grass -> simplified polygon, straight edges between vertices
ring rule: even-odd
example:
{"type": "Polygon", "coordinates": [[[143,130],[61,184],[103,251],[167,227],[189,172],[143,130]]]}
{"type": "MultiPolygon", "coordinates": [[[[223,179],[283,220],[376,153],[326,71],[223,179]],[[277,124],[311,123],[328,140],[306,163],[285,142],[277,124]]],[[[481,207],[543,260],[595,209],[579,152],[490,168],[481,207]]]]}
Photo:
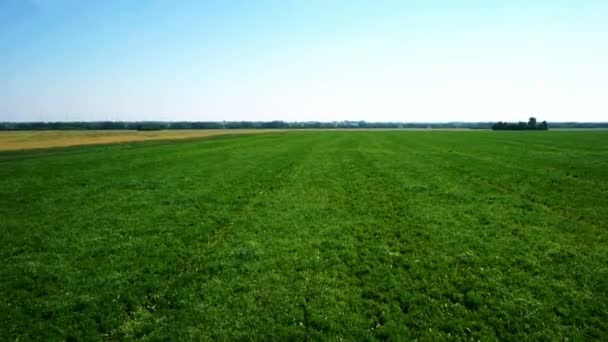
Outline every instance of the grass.
{"type": "Polygon", "coordinates": [[[111,130],[74,130],[63,131],[59,130],[41,131],[0,131],[0,151],[39,149],[73,146],[119,143],[144,141],[159,140],[167,140],[188,139],[230,134],[230,135],[237,134],[266,133],[270,130],[258,129],[214,129],[212,130],[169,130],[147,131],[111,130]]]}
{"type": "Polygon", "coordinates": [[[0,153],[0,340],[192,339],[315,340],[506,339],[517,340],[608,339],[608,131],[582,132],[365,132],[302,132],[218,137],[176,142],[153,142],[34,151],[0,153]]]}

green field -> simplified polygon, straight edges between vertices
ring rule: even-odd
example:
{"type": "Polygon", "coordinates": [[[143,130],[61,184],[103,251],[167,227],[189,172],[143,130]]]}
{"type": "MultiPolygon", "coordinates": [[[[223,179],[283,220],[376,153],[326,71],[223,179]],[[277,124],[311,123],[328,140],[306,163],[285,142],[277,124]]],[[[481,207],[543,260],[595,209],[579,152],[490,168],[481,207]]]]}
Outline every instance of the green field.
{"type": "Polygon", "coordinates": [[[0,340],[198,339],[289,340],[395,340],[455,338],[470,339],[608,339],[608,131],[528,132],[339,131],[335,132],[295,132],[221,137],[173,142],[152,142],[0,153],[0,340]]]}

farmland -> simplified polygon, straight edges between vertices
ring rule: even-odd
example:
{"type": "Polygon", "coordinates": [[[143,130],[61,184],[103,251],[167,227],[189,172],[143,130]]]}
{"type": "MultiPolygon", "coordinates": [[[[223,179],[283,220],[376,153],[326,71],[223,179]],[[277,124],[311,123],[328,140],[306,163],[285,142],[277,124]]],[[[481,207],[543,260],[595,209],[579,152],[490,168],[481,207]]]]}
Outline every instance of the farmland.
{"type": "Polygon", "coordinates": [[[0,151],[35,149],[42,149],[46,148],[117,143],[139,142],[143,141],[188,139],[230,134],[230,135],[239,134],[265,133],[269,130],[260,129],[256,130],[250,129],[215,129],[213,130],[169,130],[147,131],[123,130],[73,130],[25,131],[12,131],[0,132],[0,151]]]}
{"type": "Polygon", "coordinates": [[[436,339],[608,339],[608,131],[491,132],[377,131],[342,132],[332,131],[220,136],[203,139],[87,146],[0,152],[0,340],[76,340],[123,339],[383,340],[436,339]]]}

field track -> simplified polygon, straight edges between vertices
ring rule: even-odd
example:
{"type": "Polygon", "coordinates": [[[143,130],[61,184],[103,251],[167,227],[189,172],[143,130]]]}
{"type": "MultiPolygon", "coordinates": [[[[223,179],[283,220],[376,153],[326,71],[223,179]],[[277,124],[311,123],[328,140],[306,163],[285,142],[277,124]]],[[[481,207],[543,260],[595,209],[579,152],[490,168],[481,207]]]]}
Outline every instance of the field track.
{"type": "Polygon", "coordinates": [[[229,135],[182,141],[162,141],[0,153],[0,340],[63,340],[177,339],[182,340],[361,340],[464,339],[563,340],[608,340],[608,131],[491,132],[379,131],[310,132],[282,134],[229,135]]]}

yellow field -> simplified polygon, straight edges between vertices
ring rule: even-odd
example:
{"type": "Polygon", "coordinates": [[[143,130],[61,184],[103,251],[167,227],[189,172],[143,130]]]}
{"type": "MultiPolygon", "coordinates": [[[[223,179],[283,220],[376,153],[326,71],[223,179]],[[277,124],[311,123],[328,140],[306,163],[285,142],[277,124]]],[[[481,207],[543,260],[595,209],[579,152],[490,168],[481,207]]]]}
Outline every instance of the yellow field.
{"type": "Polygon", "coordinates": [[[0,151],[32,149],[73,146],[80,145],[104,144],[156,140],[169,140],[195,138],[229,134],[245,134],[257,133],[278,132],[283,130],[244,129],[218,130],[172,130],[150,131],[108,130],[87,130],[65,131],[8,131],[0,132],[0,151]]]}

